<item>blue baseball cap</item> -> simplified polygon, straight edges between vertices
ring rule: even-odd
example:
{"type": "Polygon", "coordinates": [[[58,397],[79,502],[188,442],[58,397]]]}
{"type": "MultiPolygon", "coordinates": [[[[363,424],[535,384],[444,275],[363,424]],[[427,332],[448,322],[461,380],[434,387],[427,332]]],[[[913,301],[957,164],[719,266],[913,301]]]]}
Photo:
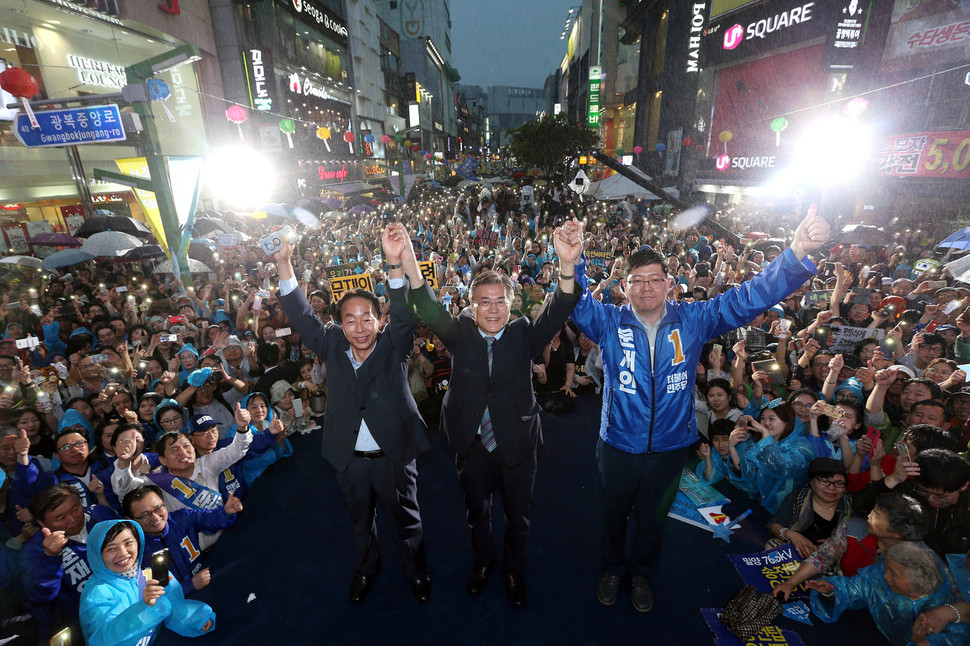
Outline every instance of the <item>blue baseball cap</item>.
{"type": "Polygon", "coordinates": [[[219,425],[211,416],[204,414],[197,414],[192,417],[190,421],[190,432],[193,433],[203,432],[219,425]]]}

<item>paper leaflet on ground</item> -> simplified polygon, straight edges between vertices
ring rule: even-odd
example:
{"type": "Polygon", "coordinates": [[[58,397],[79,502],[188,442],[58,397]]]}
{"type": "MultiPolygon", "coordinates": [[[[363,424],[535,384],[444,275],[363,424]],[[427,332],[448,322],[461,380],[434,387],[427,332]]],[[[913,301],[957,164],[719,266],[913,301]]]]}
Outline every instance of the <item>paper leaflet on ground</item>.
{"type": "Polygon", "coordinates": [[[714,643],[718,646],[804,646],[804,643],[798,634],[793,631],[785,630],[773,625],[766,626],[754,637],[744,643],[726,628],[719,618],[723,610],[721,609],[701,608],[701,612],[705,621],[715,637],[714,643]]]}
{"type": "Polygon", "coordinates": [[[713,532],[715,526],[729,520],[721,511],[723,505],[731,501],[711,486],[702,482],[694,472],[684,469],[682,475],[680,486],[670,510],[668,516],[703,529],[713,532]]]}
{"type": "MultiPolygon", "coordinates": [[[[800,564],[800,557],[792,544],[788,543],[776,548],[757,553],[728,555],[744,583],[754,586],[758,592],[770,592],[777,586],[792,576],[800,564]]],[[[792,599],[807,599],[809,594],[802,583],[793,590],[792,599]]]]}

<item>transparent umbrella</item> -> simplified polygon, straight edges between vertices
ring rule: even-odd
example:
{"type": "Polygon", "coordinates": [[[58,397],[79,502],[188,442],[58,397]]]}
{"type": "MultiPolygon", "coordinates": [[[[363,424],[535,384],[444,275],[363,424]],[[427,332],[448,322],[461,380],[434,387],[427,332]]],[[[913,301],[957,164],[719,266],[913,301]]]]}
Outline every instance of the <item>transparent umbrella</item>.
{"type": "Polygon", "coordinates": [[[103,257],[117,257],[123,255],[132,249],[139,247],[143,244],[142,240],[132,235],[118,231],[107,231],[91,235],[82,245],[81,250],[93,255],[103,257]]]}
{"type": "MultiPolygon", "coordinates": [[[[195,273],[212,273],[212,270],[206,265],[200,261],[188,257],[188,267],[190,272],[195,273]]],[[[173,273],[171,260],[165,260],[157,265],[152,273],[159,274],[171,274],[173,273]]]]}

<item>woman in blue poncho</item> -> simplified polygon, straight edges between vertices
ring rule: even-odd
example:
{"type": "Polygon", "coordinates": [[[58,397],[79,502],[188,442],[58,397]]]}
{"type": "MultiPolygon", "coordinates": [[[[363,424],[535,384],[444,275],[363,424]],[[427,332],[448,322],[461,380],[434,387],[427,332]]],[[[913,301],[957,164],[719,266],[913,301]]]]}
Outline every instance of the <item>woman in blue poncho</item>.
{"type": "MultiPolygon", "coordinates": [[[[942,605],[951,604],[960,599],[954,593],[942,562],[929,548],[920,543],[904,541],[891,546],[887,551],[884,559],[862,569],[853,577],[830,577],[813,580],[805,585],[811,589],[811,605],[813,613],[826,623],[834,623],[845,610],[867,608],[878,628],[891,643],[899,646],[912,643],[914,623],[922,612],[942,605]]],[[[928,635],[914,642],[920,646],[925,644],[955,646],[970,643],[970,625],[963,623],[949,623],[942,632],[928,635]]]]}
{"type": "Polygon", "coordinates": [[[146,646],[154,640],[161,624],[183,636],[194,637],[210,631],[215,627],[215,613],[206,603],[184,599],[180,584],[172,577],[163,586],[153,579],[147,579],[140,568],[144,549],[144,535],[138,524],[130,521],[113,520],[99,523],[89,533],[87,557],[92,574],[81,595],[80,618],[83,633],[88,646],[146,646]]]}

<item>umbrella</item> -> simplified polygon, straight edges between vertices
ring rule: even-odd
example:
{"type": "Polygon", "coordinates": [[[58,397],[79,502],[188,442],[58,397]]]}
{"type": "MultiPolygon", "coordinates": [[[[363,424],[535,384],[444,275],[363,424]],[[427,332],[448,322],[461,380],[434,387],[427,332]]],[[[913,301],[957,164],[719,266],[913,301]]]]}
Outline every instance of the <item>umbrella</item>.
{"type": "Polygon", "coordinates": [[[43,269],[50,270],[79,264],[93,259],[96,257],[79,249],[64,249],[44,258],[41,264],[43,269]]]}
{"type": "Polygon", "coordinates": [[[374,209],[371,205],[367,204],[358,204],[352,207],[348,212],[350,214],[359,214],[372,212],[374,209]]]}
{"type": "Polygon", "coordinates": [[[340,204],[339,200],[335,198],[323,198],[319,200],[324,206],[333,209],[339,208],[340,204]]]}
{"type": "Polygon", "coordinates": [[[193,232],[199,235],[205,235],[213,232],[230,233],[234,232],[231,226],[224,222],[214,218],[204,217],[200,217],[195,220],[193,227],[193,232]]]}
{"type": "Polygon", "coordinates": [[[76,233],[76,237],[86,237],[101,232],[112,231],[125,233],[144,238],[150,237],[151,233],[147,226],[129,217],[113,215],[97,215],[85,221],[76,233]]]}
{"type": "MultiPolygon", "coordinates": [[[[187,259],[189,271],[193,273],[212,273],[212,270],[206,265],[200,261],[189,258],[187,259]]],[[[173,274],[171,259],[162,262],[157,265],[152,273],[159,274],[173,274]]]]}
{"type": "Polygon", "coordinates": [[[65,247],[80,247],[83,243],[76,238],[67,234],[59,233],[52,233],[48,232],[39,234],[30,238],[27,242],[32,245],[58,246],[65,247]]]}
{"type": "Polygon", "coordinates": [[[113,257],[121,256],[132,249],[142,246],[143,242],[134,236],[120,231],[104,231],[90,236],[82,245],[81,250],[94,256],[113,257]]]}
{"type": "Polygon", "coordinates": [[[189,245],[188,254],[190,259],[194,259],[208,265],[213,266],[217,263],[214,257],[214,250],[207,244],[193,240],[189,245]]]}
{"type": "Polygon", "coordinates": [[[953,276],[955,281],[965,283],[970,283],[970,255],[966,255],[956,260],[949,262],[944,265],[949,272],[951,276],[953,276]]]}
{"type": "Polygon", "coordinates": [[[846,225],[837,236],[838,242],[844,245],[863,245],[878,246],[891,244],[893,239],[891,233],[875,226],[858,224],[858,225],[846,225]]]}
{"type": "Polygon", "coordinates": [[[965,250],[970,249],[970,227],[965,227],[949,236],[937,245],[938,248],[945,248],[957,250],[965,250]]]}
{"type": "Polygon", "coordinates": [[[346,212],[350,209],[359,205],[369,204],[370,198],[361,194],[357,194],[350,197],[344,202],[342,207],[346,212]]]}
{"type": "Polygon", "coordinates": [[[146,244],[130,250],[117,259],[122,262],[137,261],[164,256],[166,252],[157,244],[146,244]]]}
{"type": "Polygon", "coordinates": [[[17,255],[5,257],[0,258],[0,263],[14,265],[27,269],[42,269],[42,260],[36,257],[17,255]]]}

